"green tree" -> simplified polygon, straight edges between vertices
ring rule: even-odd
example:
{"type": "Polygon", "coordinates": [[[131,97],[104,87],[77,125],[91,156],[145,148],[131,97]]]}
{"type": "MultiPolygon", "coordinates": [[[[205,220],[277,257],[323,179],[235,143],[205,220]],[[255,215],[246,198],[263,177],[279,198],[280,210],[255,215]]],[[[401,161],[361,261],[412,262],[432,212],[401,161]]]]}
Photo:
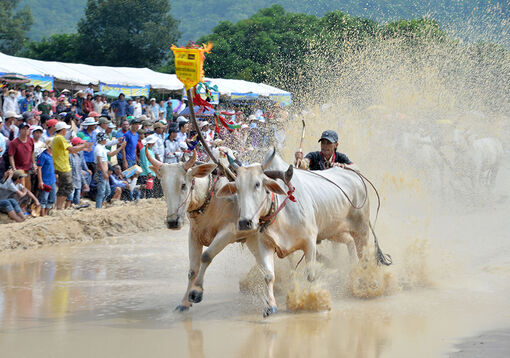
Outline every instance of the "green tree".
{"type": "Polygon", "coordinates": [[[98,65],[145,67],[153,67],[159,65],[168,55],[171,44],[176,43],[180,35],[177,29],[179,23],[170,14],[170,0],[88,0],[84,18],[78,23],[78,50],[81,58],[85,63],[98,65]]]}
{"type": "Polygon", "coordinates": [[[49,61],[74,62],[79,62],[80,58],[78,54],[78,34],[56,34],[47,39],[43,38],[40,42],[31,41],[33,42],[27,42],[24,49],[18,53],[20,56],[25,57],[42,60],[49,61]]]}
{"type": "Polygon", "coordinates": [[[18,0],[0,1],[0,51],[12,55],[22,48],[26,38],[26,34],[30,27],[33,21],[30,9],[26,7],[15,12],[16,7],[19,1],[18,0]]]}

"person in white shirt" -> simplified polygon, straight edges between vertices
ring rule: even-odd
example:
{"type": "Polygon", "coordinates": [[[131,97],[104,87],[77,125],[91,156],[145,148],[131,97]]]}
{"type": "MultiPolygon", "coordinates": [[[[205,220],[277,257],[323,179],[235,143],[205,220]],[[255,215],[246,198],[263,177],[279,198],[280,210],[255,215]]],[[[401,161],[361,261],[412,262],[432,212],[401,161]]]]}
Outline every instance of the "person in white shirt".
{"type": "Polygon", "coordinates": [[[169,133],[169,137],[165,141],[165,153],[163,162],[169,164],[178,163],[179,159],[184,155],[182,150],[187,148],[186,147],[185,143],[183,148],[182,145],[177,139],[178,130],[176,126],[170,126],[169,133]]]}
{"type": "MultiPolygon", "coordinates": [[[[89,83],[87,88],[84,91],[86,95],[88,94],[92,94],[90,95],[94,96],[94,92],[93,85],[92,83],[89,83]]],[[[98,113],[101,113],[99,110],[98,113]]]]}
{"type": "Polygon", "coordinates": [[[152,149],[156,157],[159,161],[163,161],[164,156],[165,152],[164,140],[165,136],[164,129],[165,129],[165,125],[160,122],[157,122],[154,126],[154,131],[155,131],[154,135],[157,139],[157,140],[152,149]]]}
{"type": "Polygon", "coordinates": [[[187,130],[187,122],[181,121],[178,125],[179,131],[177,134],[177,140],[178,142],[186,144],[186,140],[188,139],[187,130]]]}
{"type": "Polygon", "coordinates": [[[43,132],[43,128],[37,125],[35,126],[30,127],[31,135],[33,139],[34,143],[34,149],[35,157],[37,158],[46,148],[46,144],[42,138],[43,132]]]}
{"type": "Polygon", "coordinates": [[[4,115],[8,112],[13,112],[19,115],[20,111],[20,110],[17,99],[17,93],[15,90],[11,90],[7,93],[10,94],[6,97],[4,97],[3,108],[2,108],[4,115]]]}
{"type": "Polygon", "coordinates": [[[93,99],[94,112],[101,114],[104,106],[106,103],[103,99],[103,97],[99,95],[98,94],[94,100],[93,99]]]}
{"type": "Polygon", "coordinates": [[[109,182],[108,163],[108,158],[117,155],[125,146],[125,141],[114,151],[110,151],[105,147],[108,137],[106,133],[98,133],[96,139],[96,145],[94,151],[94,160],[96,164],[96,171],[94,178],[97,183],[96,208],[101,208],[104,203],[110,194],[111,190],[109,182]]]}
{"type": "Polygon", "coordinates": [[[136,118],[140,117],[142,114],[142,106],[140,102],[140,98],[138,97],[135,98],[135,103],[133,103],[134,112],[133,113],[133,117],[136,118]]]}

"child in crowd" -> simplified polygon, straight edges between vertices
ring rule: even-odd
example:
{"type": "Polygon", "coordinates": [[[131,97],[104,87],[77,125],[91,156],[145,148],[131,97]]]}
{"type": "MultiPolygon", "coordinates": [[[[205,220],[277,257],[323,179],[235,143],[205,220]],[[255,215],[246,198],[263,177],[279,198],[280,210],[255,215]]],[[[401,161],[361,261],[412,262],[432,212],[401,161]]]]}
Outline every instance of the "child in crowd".
{"type": "Polygon", "coordinates": [[[41,207],[40,216],[46,216],[53,207],[56,200],[56,195],[57,189],[56,182],[56,178],[52,154],[52,139],[48,139],[45,144],[45,150],[37,157],[37,173],[39,193],[39,200],[41,207]]]}

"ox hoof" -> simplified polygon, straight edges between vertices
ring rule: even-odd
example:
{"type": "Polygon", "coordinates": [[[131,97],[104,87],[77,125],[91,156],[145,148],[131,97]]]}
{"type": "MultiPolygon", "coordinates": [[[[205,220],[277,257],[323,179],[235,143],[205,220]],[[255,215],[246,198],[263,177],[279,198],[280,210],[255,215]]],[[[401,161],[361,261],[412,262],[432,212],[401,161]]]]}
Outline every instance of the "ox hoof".
{"type": "Polygon", "coordinates": [[[196,303],[198,303],[202,301],[203,293],[202,291],[198,291],[194,290],[189,293],[189,301],[196,303]]]}
{"type": "Polygon", "coordinates": [[[276,313],[277,313],[277,307],[275,306],[271,306],[273,307],[267,307],[264,309],[263,316],[264,318],[276,313]]]}
{"type": "Polygon", "coordinates": [[[191,306],[179,305],[175,308],[175,310],[173,311],[184,312],[189,311],[190,307],[191,306]]]}

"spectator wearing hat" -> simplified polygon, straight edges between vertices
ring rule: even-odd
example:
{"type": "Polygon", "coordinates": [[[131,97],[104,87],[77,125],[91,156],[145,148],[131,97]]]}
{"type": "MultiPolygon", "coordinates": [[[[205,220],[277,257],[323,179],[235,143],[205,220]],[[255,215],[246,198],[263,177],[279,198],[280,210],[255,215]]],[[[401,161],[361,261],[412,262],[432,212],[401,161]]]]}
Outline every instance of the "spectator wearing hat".
{"type": "Polygon", "coordinates": [[[56,199],[56,178],[52,154],[52,140],[50,139],[45,143],[46,149],[37,157],[37,172],[39,195],[39,199],[41,206],[41,216],[47,215],[50,209],[52,209],[56,199]]]}
{"type": "Polygon", "coordinates": [[[117,99],[111,104],[111,108],[112,108],[115,115],[115,120],[117,125],[119,125],[123,119],[127,116],[127,110],[128,104],[125,100],[125,96],[122,92],[117,99]]]}
{"type": "Polygon", "coordinates": [[[155,177],[155,173],[150,169],[151,165],[148,159],[146,153],[146,149],[154,159],[155,154],[154,153],[153,148],[157,140],[155,134],[147,136],[142,142],[143,146],[140,153],[140,166],[142,169],[142,173],[140,173],[139,180],[142,189],[141,194],[143,198],[152,198],[154,193],[154,186],[157,183],[154,183],[155,177]]]}
{"type": "Polygon", "coordinates": [[[7,111],[9,112],[4,112],[5,116],[5,122],[2,128],[0,128],[0,132],[9,140],[12,140],[17,137],[19,130],[19,128],[14,124],[17,119],[21,117],[20,115],[13,111],[7,111]]]}
{"type": "Polygon", "coordinates": [[[12,182],[16,188],[16,192],[11,192],[8,198],[16,199],[21,209],[25,212],[31,200],[36,206],[40,206],[39,200],[35,197],[31,191],[24,187],[23,182],[28,176],[20,170],[14,170],[12,176],[12,182]]]}
{"type": "Polygon", "coordinates": [[[94,149],[97,142],[96,137],[97,135],[95,130],[98,123],[95,119],[91,117],[87,117],[83,123],[82,121],[82,130],[78,132],[77,136],[86,141],[90,143],[92,150],[89,152],[85,152],[84,155],[85,160],[88,167],[92,172],[95,172],[95,162],[94,149]]]}
{"type": "Polygon", "coordinates": [[[102,133],[106,132],[107,127],[108,129],[108,124],[111,123],[109,119],[106,117],[103,116],[98,119],[98,125],[96,129],[95,128],[96,134],[103,132],[102,133]]]}
{"type": "Polygon", "coordinates": [[[132,115],[136,118],[140,117],[142,114],[142,107],[141,102],[139,97],[137,97],[136,96],[135,101],[133,104],[133,113],[132,115]]]}
{"type": "Polygon", "coordinates": [[[67,104],[66,106],[67,98],[66,96],[62,94],[58,97],[55,113],[61,113],[66,111],[67,109],[67,104]]]}
{"type": "Polygon", "coordinates": [[[85,93],[83,90],[79,90],[76,94],[75,102],[76,108],[74,109],[78,115],[83,116],[82,106],[84,101],[85,101],[85,93]]]}
{"type": "Polygon", "coordinates": [[[14,112],[15,114],[19,114],[19,107],[17,99],[17,91],[13,90],[9,90],[8,92],[8,96],[4,98],[2,108],[3,113],[5,116],[7,112],[14,112]]]}
{"type": "Polygon", "coordinates": [[[146,112],[147,117],[153,122],[156,121],[159,116],[159,106],[156,102],[156,99],[151,97],[149,105],[146,112]]]}
{"type": "Polygon", "coordinates": [[[140,119],[134,118],[131,123],[130,130],[124,134],[124,141],[126,144],[124,150],[122,150],[122,165],[124,170],[136,164],[136,149],[139,138],[138,131],[140,127],[140,119]]]}
{"type": "MultiPolygon", "coordinates": [[[[122,136],[120,139],[116,137],[116,133],[114,132],[116,128],[116,127],[113,123],[109,122],[105,131],[108,137],[107,143],[106,144],[106,148],[111,151],[111,148],[119,143],[123,142],[124,138],[122,136]]],[[[118,156],[121,153],[119,152],[118,156]]]]}
{"type": "Polygon", "coordinates": [[[82,107],[81,107],[83,115],[86,117],[92,117],[89,113],[93,112],[94,110],[94,105],[92,99],[93,99],[93,95],[89,93],[88,93],[82,104],[82,107]]]}
{"type": "MultiPolygon", "coordinates": [[[[93,173],[89,170],[84,160],[83,151],[78,152],[70,154],[70,162],[72,175],[73,185],[73,192],[67,197],[66,204],[66,208],[70,207],[72,204],[79,205],[81,204],[81,195],[82,191],[87,192],[89,189],[88,184],[91,177],[93,173]]],[[[88,143],[79,137],[74,137],[71,142],[72,146],[74,147],[88,143]]]]}
{"type": "Polygon", "coordinates": [[[31,126],[30,128],[31,136],[33,140],[34,144],[34,151],[36,159],[46,148],[46,144],[44,140],[42,139],[43,135],[43,129],[41,126],[35,125],[37,126],[31,126]]]}
{"type": "Polygon", "coordinates": [[[6,213],[13,220],[17,222],[21,222],[25,220],[25,216],[17,200],[11,196],[15,193],[20,197],[23,196],[23,192],[19,191],[15,184],[13,180],[14,172],[11,168],[3,174],[2,179],[0,183],[0,211],[6,213]]]}
{"type": "Polygon", "coordinates": [[[53,140],[52,148],[55,173],[58,175],[57,184],[58,189],[57,194],[57,210],[62,210],[66,199],[74,190],[73,183],[73,179],[71,170],[69,154],[77,153],[84,150],[92,150],[92,144],[88,142],[71,147],[65,138],[66,131],[71,127],[63,122],[58,122],[55,126],[56,135],[53,140]]]}
{"type": "MultiPolygon", "coordinates": [[[[10,142],[8,154],[10,165],[13,170],[22,170],[26,175],[30,174],[30,170],[32,169],[36,170],[36,164],[33,139],[29,135],[30,132],[28,123],[22,123],[19,127],[19,137],[10,142]]],[[[31,184],[30,177],[26,176],[23,181],[25,186],[29,191],[31,188],[31,184]]]]}
{"type": "Polygon", "coordinates": [[[43,131],[42,139],[45,143],[47,139],[51,139],[54,137],[55,133],[55,126],[58,122],[58,120],[54,118],[53,118],[45,122],[46,129],[47,130],[43,131]]]}
{"type": "Polygon", "coordinates": [[[164,141],[165,147],[165,153],[163,162],[170,164],[177,163],[183,155],[183,150],[187,149],[187,146],[183,148],[177,138],[178,129],[176,125],[172,124],[169,128],[169,134],[168,138],[164,141]]]}
{"type": "Polygon", "coordinates": [[[96,167],[97,169],[94,178],[97,183],[96,208],[101,208],[103,204],[106,199],[110,194],[111,190],[109,182],[108,163],[108,158],[115,155],[122,150],[125,146],[124,142],[114,151],[108,151],[105,146],[108,138],[106,133],[99,133],[97,136],[97,141],[96,146],[94,150],[94,154],[96,162],[96,167]]]}

